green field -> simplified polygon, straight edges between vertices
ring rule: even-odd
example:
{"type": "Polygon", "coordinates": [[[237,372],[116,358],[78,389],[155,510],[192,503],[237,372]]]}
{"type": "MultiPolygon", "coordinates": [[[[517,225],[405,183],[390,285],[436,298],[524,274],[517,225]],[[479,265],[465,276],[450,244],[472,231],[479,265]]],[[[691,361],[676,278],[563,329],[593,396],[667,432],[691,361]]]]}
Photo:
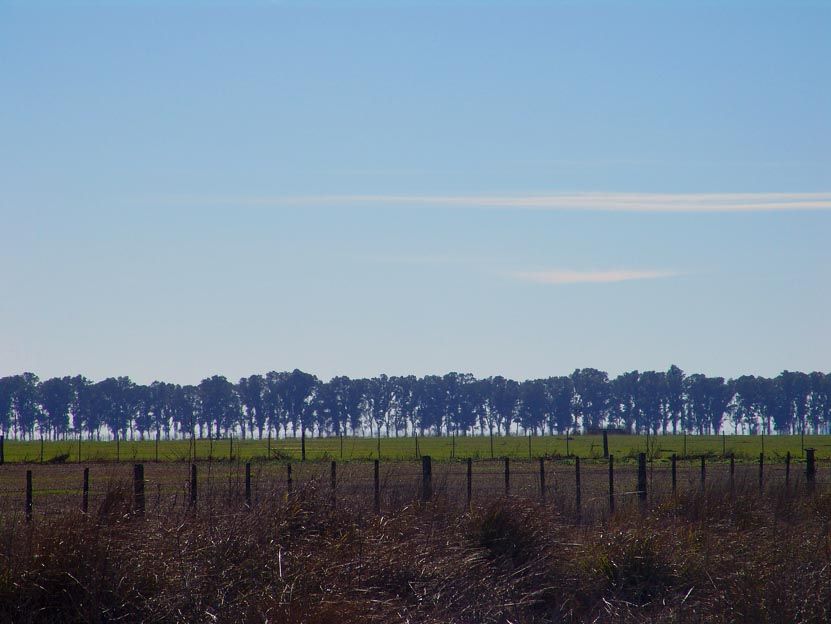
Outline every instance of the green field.
{"type": "MultiPolygon", "coordinates": [[[[413,459],[420,455],[429,455],[438,460],[473,458],[510,457],[514,458],[579,456],[585,460],[602,459],[602,435],[576,435],[568,438],[564,436],[504,437],[420,437],[380,438],[347,437],[343,438],[306,438],[306,456],[307,460],[367,460],[379,458],[383,460],[413,459]]],[[[651,459],[666,460],[674,453],[681,457],[707,455],[715,460],[734,454],[738,461],[755,461],[763,451],[768,462],[783,461],[788,451],[796,461],[803,457],[801,436],[643,436],[609,435],[609,451],[619,460],[634,459],[639,452],[647,452],[651,459]]],[[[137,441],[106,442],[82,441],[72,440],[48,442],[5,440],[4,461],[15,463],[125,461],[188,461],[193,459],[193,445],[188,440],[137,441]]],[[[220,440],[196,439],[196,460],[227,460],[231,454],[238,460],[270,459],[289,461],[301,459],[301,439],[245,440],[224,438],[220,440]]],[[[831,436],[804,436],[804,448],[815,448],[818,460],[831,457],[831,436]]]]}

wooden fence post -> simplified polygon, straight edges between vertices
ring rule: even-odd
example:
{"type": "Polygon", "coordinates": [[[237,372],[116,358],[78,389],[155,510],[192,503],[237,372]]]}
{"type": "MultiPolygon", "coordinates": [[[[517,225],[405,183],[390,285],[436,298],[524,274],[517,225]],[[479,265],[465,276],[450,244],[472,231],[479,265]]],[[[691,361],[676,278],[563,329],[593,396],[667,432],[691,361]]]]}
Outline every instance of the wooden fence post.
{"type": "Polygon", "coordinates": [[[706,477],[705,457],[702,455],[700,459],[700,481],[702,489],[705,487],[706,477]]]}
{"type": "Polygon", "coordinates": [[[677,492],[677,456],[674,452],[671,457],[671,473],[672,491],[674,497],[677,492]]]}
{"type": "Polygon", "coordinates": [[[0,465],[4,465],[4,440],[5,436],[1,434],[0,435],[0,465]]]}
{"type": "Polygon", "coordinates": [[[118,431],[116,431],[115,436],[117,455],[117,463],[120,462],[120,437],[118,431]]]}
{"type": "Polygon", "coordinates": [[[197,504],[198,496],[197,464],[193,463],[195,464],[191,464],[190,487],[190,502],[193,507],[197,504]]]}
{"type": "Polygon", "coordinates": [[[374,508],[376,514],[380,514],[380,462],[377,458],[374,462],[374,508]]]}
{"type": "Polygon", "coordinates": [[[422,501],[428,501],[432,496],[432,467],[431,456],[427,455],[422,457],[422,501]]]}
{"type": "Polygon", "coordinates": [[[805,448],[806,458],[806,479],[809,489],[813,490],[815,483],[816,470],[815,461],[815,449],[811,448],[805,448]]]}
{"type": "Polygon", "coordinates": [[[608,436],[608,432],[605,428],[602,433],[603,451],[603,458],[609,458],[608,436]]]}
{"type": "Polygon", "coordinates": [[[305,426],[301,425],[301,462],[306,462],[306,445],[305,426]]]}
{"type": "Polygon", "coordinates": [[[143,464],[134,464],[133,478],[134,484],[134,512],[138,515],[143,515],[145,510],[144,473],[144,468],[143,464]]]}
{"type": "Polygon", "coordinates": [[[729,476],[731,493],[734,489],[735,479],[735,453],[731,453],[730,460],[729,476]]]}
{"type": "Polygon", "coordinates": [[[791,455],[789,450],[786,454],[785,465],[785,483],[786,491],[789,487],[790,473],[791,455]]]}
{"type": "Polygon", "coordinates": [[[638,497],[641,505],[645,504],[647,497],[647,481],[646,458],[646,453],[638,453],[638,464],[637,485],[638,497]]]}
{"type": "Polygon", "coordinates": [[[504,476],[505,494],[507,497],[510,493],[510,461],[508,457],[504,457],[504,476]]]}
{"type": "Polygon", "coordinates": [[[331,503],[334,507],[336,503],[337,479],[337,466],[336,461],[332,460],[330,466],[331,503]]]}
{"type": "Polygon", "coordinates": [[[25,515],[27,522],[31,522],[32,518],[33,506],[32,470],[27,470],[26,472],[25,515]]]}
{"type": "Polygon", "coordinates": [[[608,458],[609,487],[609,507],[610,513],[614,514],[615,508],[614,479],[614,456],[610,454],[608,458]]]}
{"type": "Polygon", "coordinates": [[[80,465],[81,461],[81,448],[82,438],[82,434],[79,430],[78,439],[78,462],[80,465]]]}
{"type": "Polygon", "coordinates": [[[580,463],[580,457],[576,455],[575,460],[575,488],[576,486],[575,498],[576,512],[579,519],[581,512],[581,486],[580,463]]]}
{"type": "Polygon", "coordinates": [[[468,457],[467,462],[467,486],[466,490],[467,498],[467,509],[470,510],[472,501],[472,459],[468,457]]]}
{"type": "Polygon", "coordinates": [[[89,468],[85,467],[83,472],[82,495],[82,511],[84,514],[88,513],[89,489],[89,468]]]}
{"type": "Polygon", "coordinates": [[[160,432],[157,428],[155,442],[155,462],[158,463],[159,461],[159,444],[160,432]]]}
{"type": "Polygon", "coordinates": [[[760,452],[759,459],[759,473],[758,477],[759,483],[759,490],[761,494],[764,490],[764,454],[760,452]]]}
{"type": "Polygon", "coordinates": [[[540,457],[539,460],[539,466],[540,488],[540,497],[542,502],[544,502],[546,497],[545,482],[545,467],[544,458],[540,457]]]}
{"type": "Polygon", "coordinates": [[[286,464],[287,470],[287,493],[291,495],[293,488],[292,471],[292,467],[290,463],[286,464]]]}
{"type": "MultiPolygon", "coordinates": [[[[233,435],[229,435],[229,465],[233,460],[233,435]]],[[[194,442],[194,460],[196,455],[195,448],[195,439],[194,442]]]]}
{"type": "Polygon", "coordinates": [[[248,508],[252,507],[251,506],[251,463],[246,461],[245,468],[245,503],[248,508]]]}

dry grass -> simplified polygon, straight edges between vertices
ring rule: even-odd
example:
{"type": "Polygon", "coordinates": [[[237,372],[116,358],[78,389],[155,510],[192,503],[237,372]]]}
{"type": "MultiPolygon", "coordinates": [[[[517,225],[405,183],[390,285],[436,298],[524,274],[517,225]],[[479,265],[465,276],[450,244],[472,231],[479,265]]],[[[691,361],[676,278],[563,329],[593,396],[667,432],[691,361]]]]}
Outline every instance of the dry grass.
{"type": "Polygon", "coordinates": [[[724,484],[654,499],[647,510],[628,505],[614,516],[584,512],[580,524],[567,509],[522,498],[501,498],[466,513],[452,492],[440,489],[430,504],[405,504],[378,518],[362,498],[342,497],[333,508],[329,490],[312,479],[289,495],[262,497],[252,510],[222,494],[205,500],[193,511],[179,505],[149,509],[144,517],[132,514],[129,482],[113,480],[87,517],[76,511],[37,517],[31,524],[15,513],[0,515],[0,622],[284,622],[288,623],[415,622],[501,623],[516,622],[831,622],[831,495],[771,487],[765,494],[742,483],[731,489],[724,484]]]}

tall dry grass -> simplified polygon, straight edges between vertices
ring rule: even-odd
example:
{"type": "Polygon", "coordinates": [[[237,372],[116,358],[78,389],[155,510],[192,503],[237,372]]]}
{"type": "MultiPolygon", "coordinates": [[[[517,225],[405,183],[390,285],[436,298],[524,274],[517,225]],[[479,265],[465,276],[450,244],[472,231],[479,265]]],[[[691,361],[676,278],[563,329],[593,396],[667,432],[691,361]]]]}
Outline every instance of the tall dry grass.
{"type": "Polygon", "coordinates": [[[288,623],[429,622],[443,623],[644,622],[831,622],[831,495],[773,488],[763,493],[744,482],[731,489],[725,483],[652,500],[644,510],[630,505],[614,515],[584,513],[579,522],[567,508],[516,498],[500,498],[467,512],[441,486],[430,504],[404,503],[378,518],[364,500],[341,497],[332,507],[329,490],[313,480],[289,495],[275,495],[247,510],[240,500],[220,496],[201,502],[194,511],[180,505],[152,510],[140,517],[132,514],[130,484],[115,481],[88,516],[72,511],[26,523],[20,514],[0,515],[0,622],[284,622],[288,623]]]}

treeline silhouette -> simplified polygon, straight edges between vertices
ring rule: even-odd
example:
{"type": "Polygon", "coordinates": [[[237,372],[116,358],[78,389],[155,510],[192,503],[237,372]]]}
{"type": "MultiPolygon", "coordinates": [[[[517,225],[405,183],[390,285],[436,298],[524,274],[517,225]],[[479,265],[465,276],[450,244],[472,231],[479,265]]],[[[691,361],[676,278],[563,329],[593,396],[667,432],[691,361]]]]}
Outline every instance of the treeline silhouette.
{"type": "Polygon", "coordinates": [[[317,435],[455,435],[528,433],[534,434],[614,428],[629,432],[718,434],[726,425],[740,433],[828,433],[831,428],[831,374],[784,371],[774,379],[747,375],[734,379],[685,373],[674,364],[668,371],[627,372],[613,378],[594,368],[577,369],[570,375],[519,382],[499,376],[478,379],[470,374],[452,372],[442,376],[385,376],[357,379],[340,376],[326,382],[299,370],[252,375],[234,383],[219,374],[205,379],[199,385],[181,385],[157,381],[149,385],[136,384],[127,377],[111,377],[95,383],[82,376],[54,378],[42,381],[32,372],[0,378],[0,432],[21,439],[63,439],[71,436],[137,438],[170,438],[238,435],[242,437],[317,435]]]}

